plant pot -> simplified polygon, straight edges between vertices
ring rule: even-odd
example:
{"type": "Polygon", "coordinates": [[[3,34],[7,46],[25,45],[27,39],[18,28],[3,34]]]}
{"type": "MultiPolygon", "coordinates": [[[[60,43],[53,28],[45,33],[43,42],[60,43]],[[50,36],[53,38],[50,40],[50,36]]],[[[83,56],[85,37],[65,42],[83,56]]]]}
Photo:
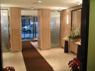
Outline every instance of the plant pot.
{"type": "Polygon", "coordinates": [[[70,39],[71,42],[75,42],[79,40],[77,39],[70,39]]]}

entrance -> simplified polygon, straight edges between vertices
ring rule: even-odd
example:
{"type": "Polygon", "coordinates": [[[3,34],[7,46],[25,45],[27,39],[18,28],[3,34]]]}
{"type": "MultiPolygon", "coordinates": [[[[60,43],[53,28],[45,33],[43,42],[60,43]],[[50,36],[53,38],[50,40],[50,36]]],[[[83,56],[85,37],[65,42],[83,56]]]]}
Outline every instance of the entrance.
{"type": "Polygon", "coordinates": [[[38,30],[37,32],[38,26],[38,19],[37,21],[38,18],[37,17],[29,16],[23,16],[21,17],[22,25],[22,40],[25,39],[33,39],[38,37],[38,30]]]}

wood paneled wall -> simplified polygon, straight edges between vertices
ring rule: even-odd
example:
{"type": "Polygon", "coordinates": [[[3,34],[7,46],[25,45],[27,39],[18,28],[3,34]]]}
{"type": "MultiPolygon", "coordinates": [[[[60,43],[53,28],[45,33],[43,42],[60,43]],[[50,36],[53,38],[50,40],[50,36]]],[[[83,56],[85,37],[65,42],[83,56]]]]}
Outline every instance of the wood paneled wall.
{"type": "Polygon", "coordinates": [[[62,38],[68,37],[70,35],[71,23],[71,11],[77,9],[82,8],[82,6],[78,6],[76,7],[70,8],[66,10],[62,10],[61,13],[61,21],[60,19],[61,24],[60,22],[61,28],[60,26],[61,32],[61,36],[60,43],[61,41],[61,46],[64,47],[65,43],[64,45],[65,41],[64,42],[62,38]],[[69,21],[68,19],[68,25],[67,22],[67,14],[68,16],[69,21]]]}
{"type": "Polygon", "coordinates": [[[51,11],[48,9],[42,9],[38,11],[38,44],[40,48],[45,50],[46,49],[50,49],[51,45],[51,37],[49,36],[51,36],[50,32],[51,34],[50,26],[50,22],[51,18],[50,20],[51,16],[50,15],[51,11]]]}
{"type": "Polygon", "coordinates": [[[60,24],[61,26],[60,27],[61,31],[60,29],[61,33],[61,37],[60,42],[61,40],[61,46],[64,47],[65,43],[65,41],[63,41],[63,37],[64,38],[70,35],[71,20],[70,21],[71,17],[69,17],[71,14],[71,12],[70,14],[71,10],[64,10],[62,11],[61,12],[61,16],[60,14],[61,18],[60,17],[61,21],[60,19],[60,24]],[[67,25],[67,14],[68,16],[69,18],[68,23],[67,25]]]}
{"type": "Polygon", "coordinates": [[[22,50],[22,46],[21,35],[21,9],[19,8],[10,8],[10,12],[9,10],[10,16],[10,33],[11,47],[11,51],[21,51],[22,50]]]}

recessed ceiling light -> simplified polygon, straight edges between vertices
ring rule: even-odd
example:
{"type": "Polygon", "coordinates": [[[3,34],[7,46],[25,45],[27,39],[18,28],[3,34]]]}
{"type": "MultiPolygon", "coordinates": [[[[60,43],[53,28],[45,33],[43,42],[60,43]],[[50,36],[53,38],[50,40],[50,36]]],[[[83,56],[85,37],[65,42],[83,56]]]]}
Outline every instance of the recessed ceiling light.
{"type": "Polygon", "coordinates": [[[42,2],[42,0],[38,0],[38,2],[42,2]]]}

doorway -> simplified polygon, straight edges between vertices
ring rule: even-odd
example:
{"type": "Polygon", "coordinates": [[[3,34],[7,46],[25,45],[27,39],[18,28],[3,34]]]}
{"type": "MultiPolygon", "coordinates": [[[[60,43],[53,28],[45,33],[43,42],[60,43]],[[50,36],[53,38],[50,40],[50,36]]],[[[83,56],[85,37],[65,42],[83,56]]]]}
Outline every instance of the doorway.
{"type": "Polygon", "coordinates": [[[22,25],[22,40],[28,39],[26,40],[37,38],[38,36],[38,30],[37,32],[38,28],[38,18],[35,16],[23,16],[21,17],[22,25]]]}

